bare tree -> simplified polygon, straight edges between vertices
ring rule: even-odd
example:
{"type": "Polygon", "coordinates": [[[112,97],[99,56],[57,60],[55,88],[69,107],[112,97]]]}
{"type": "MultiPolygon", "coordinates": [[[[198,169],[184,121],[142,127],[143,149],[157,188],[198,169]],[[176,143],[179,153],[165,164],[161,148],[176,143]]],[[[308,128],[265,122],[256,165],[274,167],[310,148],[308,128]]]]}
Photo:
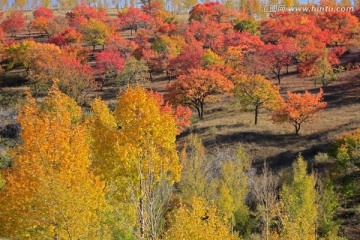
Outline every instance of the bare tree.
{"type": "Polygon", "coordinates": [[[257,208],[261,218],[263,222],[263,228],[262,233],[264,239],[268,240],[270,236],[270,225],[272,218],[276,215],[277,195],[278,195],[277,188],[277,184],[278,182],[276,177],[272,171],[269,168],[265,162],[262,170],[262,174],[258,176],[254,176],[249,179],[252,192],[256,200],[257,204],[257,208]]]}

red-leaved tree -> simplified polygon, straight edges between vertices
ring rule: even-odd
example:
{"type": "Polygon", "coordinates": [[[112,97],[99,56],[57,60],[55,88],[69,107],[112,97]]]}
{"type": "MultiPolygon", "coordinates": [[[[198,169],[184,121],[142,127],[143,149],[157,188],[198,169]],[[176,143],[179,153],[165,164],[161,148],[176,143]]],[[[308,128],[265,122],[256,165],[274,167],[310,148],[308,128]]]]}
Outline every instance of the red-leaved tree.
{"type": "Polygon", "coordinates": [[[277,123],[282,123],[286,122],[291,123],[295,128],[295,132],[297,136],[299,132],[302,124],[303,123],[309,121],[315,114],[326,107],[327,103],[323,101],[323,91],[321,88],[318,94],[312,94],[307,91],[306,90],[304,94],[288,92],[286,101],[283,102],[276,111],[274,111],[272,116],[272,120],[277,123]]]}
{"type": "Polygon", "coordinates": [[[41,6],[37,8],[33,13],[34,18],[43,17],[50,19],[52,19],[54,16],[54,14],[52,10],[48,8],[41,6]]]}
{"type": "Polygon", "coordinates": [[[264,65],[265,69],[270,71],[275,74],[278,80],[278,84],[282,83],[281,82],[281,70],[286,66],[290,65],[292,61],[296,51],[294,47],[286,42],[279,42],[278,44],[274,45],[270,43],[265,45],[260,51],[261,60],[264,65]]]}
{"type": "Polygon", "coordinates": [[[26,20],[22,11],[11,11],[7,17],[0,25],[4,32],[13,36],[24,28],[26,24],[26,20]]]}
{"type": "Polygon", "coordinates": [[[182,105],[177,105],[176,107],[172,106],[169,102],[164,99],[163,95],[157,92],[148,92],[153,95],[158,102],[160,107],[162,111],[166,112],[171,113],[176,121],[178,129],[178,134],[180,134],[185,128],[190,126],[191,122],[190,123],[190,119],[192,112],[190,108],[182,105]]]}
{"type": "Polygon", "coordinates": [[[212,70],[192,69],[189,74],[179,76],[177,81],[172,83],[167,86],[168,93],[165,97],[171,102],[175,104],[182,104],[194,107],[197,110],[199,118],[202,119],[204,111],[204,105],[205,101],[213,101],[218,99],[214,95],[217,93],[226,93],[234,88],[234,84],[225,77],[217,72],[212,70]]]}
{"type": "Polygon", "coordinates": [[[130,7],[126,12],[122,12],[118,14],[119,21],[119,25],[121,29],[130,29],[131,31],[131,36],[133,29],[136,33],[138,29],[138,28],[143,27],[150,23],[152,21],[152,17],[148,14],[145,13],[139,9],[138,8],[130,7]]]}
{"type": "Polygon", "coordinates": [[[74,43],[78,43],[80,40],[82,36],[82,34],[77,31],[76,30],[76,29],[69,27],[67,27],[60,33],[53,36],[49,39],[49,42],[59,46],[62,47],[68,45],[70,45],[74,43]]]}
{"type": "Polygon", "coordinates": [[[96,69],[98,73],[102,76],[101,79],[101,90],[102,90],[104,86],[107,79],[112,79],[119,75],[122,70],[123,70],[125,62],[125,60],[118,51],[112,51],[106,50],[95,54],[96,65],[96,69]]]}

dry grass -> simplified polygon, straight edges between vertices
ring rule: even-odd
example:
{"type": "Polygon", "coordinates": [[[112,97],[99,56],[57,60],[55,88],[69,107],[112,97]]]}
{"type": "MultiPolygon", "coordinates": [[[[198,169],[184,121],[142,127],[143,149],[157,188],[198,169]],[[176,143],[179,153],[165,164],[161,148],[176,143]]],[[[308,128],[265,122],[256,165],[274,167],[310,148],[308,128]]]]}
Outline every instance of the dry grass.
{"type": "MultiPolygon", "coordinates": [[[[349,85],[349,82],[343,80],[333,85],[324,88],[325,98],[329,106],[309,122],[304,123],[300,132],[300,137],[294,134],[294,127],[290,124],[276,124],[272,123],[269,113],[265,110],[261,111],[258,125],[254,126],[254,116],[253,112],[242,112],[240,108],[233,104],[233,100],[227,97],[223,97],[222,101],[217,103],[210,103],[206,105],[204,120],[198,121],[180,138],[180,142],[188,133],[193,132],[199,134],[208,148],[217,147],[232,147],[237,144],[242,144],[253,159],[255,165],[262,165],[263,160],[268,160],[272,166],[277,168],[290,165],[297,154],[301,152],[307,159],[312,159],[315,154],[320,151],[325,151],[331,142],[339,135],[345,132],[360,127],[360,84],[353,86],[349,85]]],[[[283,95],[288,91],[299,91],[308,90],[316,92],[318,90],[310,79],[300,79],[295,75],[284,76],[281,86],[283,95]]],[[[342,79],[356,73],[354,72],[342,73],[342,79]]]]}

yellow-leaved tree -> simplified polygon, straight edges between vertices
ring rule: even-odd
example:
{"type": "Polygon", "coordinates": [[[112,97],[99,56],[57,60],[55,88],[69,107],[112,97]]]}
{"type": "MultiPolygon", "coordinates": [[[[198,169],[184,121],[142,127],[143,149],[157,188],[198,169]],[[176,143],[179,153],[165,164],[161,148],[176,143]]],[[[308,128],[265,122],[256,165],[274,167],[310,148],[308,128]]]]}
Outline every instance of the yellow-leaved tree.
{"type": "Polygon", "coordinates": [[[246,198],[249,192],[248,181],[248,172],[251,166],[251,162],[244,149],[240,144],[236,150],[235,156],[234,157],[222,162],[220,171],[221,175],[220,179],[218,181],[218,193],[219,193],[217,205],[220,212],[225,218],[230,221],[232,228],[239,232],[240,234],[245,235],[250,232],[251,224],[249,224],[249,210],[246,204],[246,198]]]}
{"type": "Polygon", "coordinates": [[[122,231],[127,231],[139,238],[156,239],[163,223],[163,213],[162,209],[169,196],[170,187],[175,181],[179,180],[181,169],[178,158],[175,141],[178,132],[175,119],[171,112],[163,111],[156,96],[139,86],[126,89],[120,95],[114,112],[110,111],[104,102],[96,100],[92,106],[92,115],[90,121],[90,128],[92,139],[93,169],[106,181],[108,193],[108,201],[112,203],[114,209],[118,212],[117,223],[122,231]]]}
{"type": "Polygon", "coordinates": [[[183,205],[178,209],[174,216],[171,226],[165,234],[163,239],[167,239],[171,240],[175,239],[190,240],[215,240],[219,239],[234,240],[239,239],[235,233],[231,233],[230,228],[225,225],[221,217],[219,216],[216,208],[207,206],[206,201],[200,198],[194,197],[191,202],[191,206],[187,207],[183,205]]]}
{"type": "Polygon", "coordinates": [[[241,235],[247,235],[251,229],[251,224],[249,224],[249,210],[245,202],[247,196],[249,192],[248,181],[248,171],[251,165],[251,161],[241,146],[238,146],[235,151],[221,151],[210,154],[206,152],[201,139],[198,135],[190,134],[180,155],[181,163],[183,167],[181,179],[177,186],[180,191],[182,202],[188,204],[195,197],[203,198],[210,202],[212,201],[215,205],[224,222],[228,223],[232,231],[236,231],[241,235]]]}
{"type": "Polygon", "coordinates": [[[318,211],[318,206],[316,202],[316,191],[315,187],[316,181],[313,174],[307,175],[307,165],[302,156],[300,154],[299,156],[293,165],[293,173],[294,175],[291,183],[283,185],[280,195],[280,203],[282,211],[281,216],[280,215],[283,228],[280,235],[280,239],[307,240],[311,240],[316,239],[316,231],[318,211]]]}
{"type": "Polygon", "coordinates": [[[89,158],[90,150],[86,129],[81,117],[81,110],[71,98],[62,94],[55,85],[50,91],[48,96],[40,107],[28,92],[24,106],[20,107],[18,119],[22,129],[21,134],[22,144],[18,146],[12,154],[12,165],[3,172],[7,184],[0,193],[0,236],[15,239],[108,239],[103,228],[100,215],[107,207],[103,193],[104,184],[89,170],[90,162],[89,158]]]}

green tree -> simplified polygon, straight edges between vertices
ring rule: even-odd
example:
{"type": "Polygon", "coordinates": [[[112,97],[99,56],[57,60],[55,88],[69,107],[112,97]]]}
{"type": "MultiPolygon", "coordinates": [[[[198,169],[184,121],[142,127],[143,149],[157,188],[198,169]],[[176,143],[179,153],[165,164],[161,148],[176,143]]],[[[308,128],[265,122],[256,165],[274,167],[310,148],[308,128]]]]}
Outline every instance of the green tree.
{"type": "Polygon", "coordinates": [[[326,239],[336,239],[340,225],[340,222],[334,217],[339,207],[339,198],[335,191],[333,184],[329,178],[326,178],[321,181],[318,181],[318,194],[319,210],[318,219],[319,223],[318,230],[320,236],[326,239]]]}
{"type": "Polygon", "coordinates": [[[329,60],[328,52],[329,51],[325,50],[324,56],[317,59],[314,69],[315,71],[315,75],[316,75],[314,79],[315,86],[316,86],[318,81],[320,81],[323,87],[328,85],[334,81],[337,81],[338,77],[336,72],[341,72],[345,69],[342,66],[338,67],[333,67],[329,60]]]}
{"type": "Polygon", "coordinates": [[[249,215],[249,210],[245,203],[245,200],[249,192],[248,181],[248,172],[251,163],[243,148],[239,145],[235,151],[229,151],[221,150],[213,154],[207,154],[200,138],[196,135],[190,135],[187,142],[180,155],[180,158],[183,169],[180,181],[178,185],[181,193],[181,198],[184,203],[189,204],[188,201],[195,197],[200,197],[207,200],[208,202],[213,201],[223,219],[228,223],[233,231],[237,231],[242,235],[246,235],[250,232],[249,215]]]}
{"type": "Polygon", "coordinates": [[[110,35],[110,30],[108,26],[103,22],[97,19],[90,19],[90,20],[82,25],[80,30],[83,35],[84,40],[85,40],[88,45],[93,47],[93,51],[94,51],[97,45],[104,45],[107,39],[110,35]]]}
{"type": "Polygon", "coordinates": [[[207,187],[209,183],[209,171],[211,163],[205,154],[205,149],[203,145],[202,141],[198,135],[190,135],[187,141],[180,154],[180,161],[182,165],[183,170],[181,174],[181,180],[179,183],[179,187],[181,190],[181,195],[184,202],[191,199],[196,196],[206,198],[209,193],[209,188],[207,187]]]}
{"type": "Polygon", "coordinates": [[[293,164],[293,177],[290,183],[285,183],[281,190],[280,197],[281,213],[282,229],[280,235],[280,239],[307,240],[311,240],[316,239],[316,230],[318,214],[318,205],[316,202],[317,196],[315,187],[316,181],[313,174],[307,174],[307,164],[300,154],[297,159],[293,164]]]}
{"type": "Polygon", "coordinates": [[[124,70],[117,76],[115,80],[116,84],[118,84],[122,86],[125,85],[136,84],[140,84],[145,82],[148,81],[149,77],[149,68],[145,60],[142,59],[138,60],[134,57],[130,57],[125,61],[124,70]]]}
{"type": "Polygon", "coordinates": [[[270,110],[274,109],[281,101],[281,97],[279,93],[279,88],[271,83],[269,80],[265,79],[262,75],[257,74],[255,75],[241,75],[236,78],[235,81],[234,95],[240,103],[244,109],[254,111],[255,117],[254,124],[256,125],[258,122],[258,113],[261,108],[265,108],[270,110]]]}
{"type": "Polygon", "coordinates": [[[220,211],[231,224],[234,230],[238,231],[242,235],[248,235],[251,230],[251,224],[249,224],[249,210],[246,204],[246,198],[249,192],[248,181],[248,172],[251,166],[251,162],[244,149],[242,146],[238,146],[236,150],[235,156],[228,156],[226,160],[224,158],[220,167],[221,169],[221,175],[219,180],[218,195],[218,202],[217,206],[220,211]]]}
{"type": "Polygon", "coordinates": [[[245,31],[247,31],[253,34],[257,34],[259,30],[259,26],[255,19],[251,18],[250,18],[240,21],[234,25],[234,29],[242,32],[245,31]]]}

